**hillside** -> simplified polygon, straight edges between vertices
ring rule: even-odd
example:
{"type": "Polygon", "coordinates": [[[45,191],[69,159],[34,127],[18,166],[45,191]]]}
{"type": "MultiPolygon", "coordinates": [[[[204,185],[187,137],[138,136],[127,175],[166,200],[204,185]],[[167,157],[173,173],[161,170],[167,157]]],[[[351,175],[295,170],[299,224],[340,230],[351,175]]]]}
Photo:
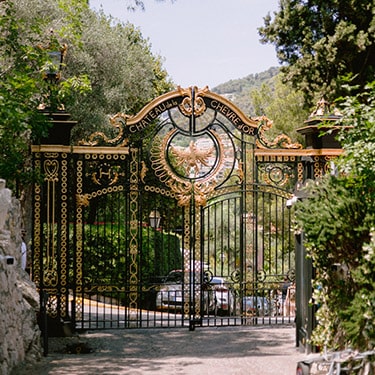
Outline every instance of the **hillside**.
{"type": "Polygon", "coordinates": [[[247,115],[254,116],[254,112],[250,100],[250,96],[249,94],[252,89],[259,88],[263,83],[267,83],[272,84],[272,80],[279,72],[279,68],[275,67],[271,67],[266,71],[260,73],[252,74],[240,79],[231,80],[225,83],[219,85],[213,88],[212,91],[225,97],[230,100],[234,103],[247,115]]]}

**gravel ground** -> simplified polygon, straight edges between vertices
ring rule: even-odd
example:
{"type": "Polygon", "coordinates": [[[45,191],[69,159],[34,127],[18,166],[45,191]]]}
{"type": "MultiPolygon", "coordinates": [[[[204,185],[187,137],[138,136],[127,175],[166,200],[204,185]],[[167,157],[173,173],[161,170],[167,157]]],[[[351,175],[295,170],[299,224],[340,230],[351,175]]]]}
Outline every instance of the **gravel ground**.
{"type": "Polygon", "coordinates": [[[93,331],[70,338],[49,338],[49,355],[34,365],[25,365],[12,373],[12,375],[93,375],[138,374],[216,375],[295,375],[296,363],[305,356],[295,345],[295,328],[291,326],[259,327],[248,326],[242,327],[196,328],[194,332],[187,329],[141,329],[93,331]]]}

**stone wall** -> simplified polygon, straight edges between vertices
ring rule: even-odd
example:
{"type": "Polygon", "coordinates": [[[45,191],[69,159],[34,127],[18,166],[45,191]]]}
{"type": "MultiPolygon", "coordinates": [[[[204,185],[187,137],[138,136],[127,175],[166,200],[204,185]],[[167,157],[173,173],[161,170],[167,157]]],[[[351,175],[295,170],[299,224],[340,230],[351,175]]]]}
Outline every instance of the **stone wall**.
{"type": "Polygon", "coordinates": [[[10,190],[6,188],[5,181],[0,179],[0,318],[0,374],[7,375],[17,366],[23,362],[34,362],[40,360],[42,355],[41,336],[37,321],[37,313],[39,309],[39,295],[27,272],[21,268],[21,213],[19,201],[13,197],[10,190]]]}

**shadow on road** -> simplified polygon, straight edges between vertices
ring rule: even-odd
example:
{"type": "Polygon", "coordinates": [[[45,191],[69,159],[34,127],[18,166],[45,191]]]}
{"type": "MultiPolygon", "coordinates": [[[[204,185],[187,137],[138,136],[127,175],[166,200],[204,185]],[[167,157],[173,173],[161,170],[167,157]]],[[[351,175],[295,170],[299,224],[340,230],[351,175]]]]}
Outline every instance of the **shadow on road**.
{"type": "Polygon", "coordinates": [[[112,330],[89,332],[81,335],[77,338],[50,338],[50,355],[37,365],[12,375],[24,374],[33,375],[44,375],[117,374],[183,374],[228,375],[233,374],[280,375],[294,374],[297,361],[304,357],[295,346],[295,328],[291,326],[259,327],[243,327],[197,328],[194,332],[186,329],[156,329],[112,330]],[[88,354],[66,354],[66,347],[74,341],[83,343],[94,351],[88,354]]]}

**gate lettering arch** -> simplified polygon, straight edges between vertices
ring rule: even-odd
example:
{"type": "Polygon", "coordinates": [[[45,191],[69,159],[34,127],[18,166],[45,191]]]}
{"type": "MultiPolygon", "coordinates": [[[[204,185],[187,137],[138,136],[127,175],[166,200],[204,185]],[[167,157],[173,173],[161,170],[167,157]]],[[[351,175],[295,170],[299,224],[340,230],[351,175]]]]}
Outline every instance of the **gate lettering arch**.
{"type": "MultiPolygon", "coordinates": [[[[286,205],[297,182],[306,178],[303,158],[306,152],[284,135],[272,141],[267,140],[266,132],[272,123],[265,117],[247,118],[232,102],[206,89],[179,88],[152,101],[133,117],[120,113],[111,118],[109,132],[96,132],[76,145],[33,145],[33,167],[42,171],[45,181],[34,186],[32,277],[44,297],[43,307],[52,321],[65,322],[78,329],[149,327],[188,327],[193,330],[196,326],[285,323],[294,321],[293,300],[287,301],[283,289],[284,278],[290,285],[294,281],[295,259],[291,215],[286,205]]],[[[314,164],[318,174],[325,165],[317,155],[314,164]]]]}

